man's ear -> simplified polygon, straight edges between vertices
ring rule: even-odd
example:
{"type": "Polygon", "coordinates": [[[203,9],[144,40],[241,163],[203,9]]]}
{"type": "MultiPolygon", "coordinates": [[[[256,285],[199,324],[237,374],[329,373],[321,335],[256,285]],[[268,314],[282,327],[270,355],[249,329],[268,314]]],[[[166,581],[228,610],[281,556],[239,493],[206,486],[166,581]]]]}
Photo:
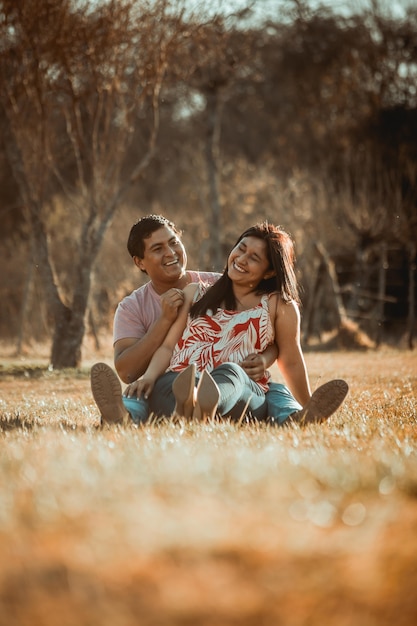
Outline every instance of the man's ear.
{"type": "Polygon", "coordinates": [[[134,255],[133,260],[135,264],[141,271],[146,273],[146,270],[143,261],[143,259],[137,256],[135,256],[134,255]]]}

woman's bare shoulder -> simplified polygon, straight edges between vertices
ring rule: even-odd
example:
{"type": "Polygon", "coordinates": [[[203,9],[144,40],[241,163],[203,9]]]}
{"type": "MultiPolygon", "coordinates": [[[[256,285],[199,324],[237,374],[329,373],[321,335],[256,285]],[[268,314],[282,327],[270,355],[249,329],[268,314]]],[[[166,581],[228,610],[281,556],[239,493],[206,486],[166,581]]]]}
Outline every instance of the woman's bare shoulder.
{"type": "Polygon", "coordinates": [[[184,295],[186,300],[191,302],[197,293],[200,287],[200,283],[189,283],[184,289],[184,295]]]}
{"type": "Polygon", "coordinates": [[[276,293],[271,295],[270,302],[270,309],[274,310],[276,318],[290,317],[294,316],[298,318],[300,313],[299,304],[295,300],[285,301],[276,293]]]}

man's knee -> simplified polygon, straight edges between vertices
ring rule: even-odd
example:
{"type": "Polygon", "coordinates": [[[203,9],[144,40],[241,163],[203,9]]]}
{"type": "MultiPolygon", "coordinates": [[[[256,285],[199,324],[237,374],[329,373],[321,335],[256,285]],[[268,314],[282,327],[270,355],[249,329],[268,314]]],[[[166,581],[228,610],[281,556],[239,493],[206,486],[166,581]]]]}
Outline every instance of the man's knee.
{"type": "Polygon", "coordinates": [[[149,406],[147,401],[133,397],[122,397],[123,403],[131,418],[134,423],[138,424],[146,422],[149,416],[149,406]]]}

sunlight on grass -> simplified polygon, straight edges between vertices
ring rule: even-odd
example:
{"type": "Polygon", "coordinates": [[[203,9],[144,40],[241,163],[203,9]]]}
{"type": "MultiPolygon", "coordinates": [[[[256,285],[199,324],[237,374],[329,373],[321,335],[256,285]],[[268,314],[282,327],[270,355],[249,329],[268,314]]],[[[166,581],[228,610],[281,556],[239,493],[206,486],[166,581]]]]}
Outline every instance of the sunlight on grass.
{"type": "MultiPolygon", "coordinates": [[[[366,594],[368,624],[389,624],[416,580],[417,535],[416,370],[393,377],[393,367],[379,373],[379,383],[368,387],[359,370],[357,382],[350,377],[351,392],[339,412],[325,425],[277,428],[255,423],[238,426],[229,422],[202,424],[166,421],[157,425],[100,428],[98,412],[91,398],[88,377],[45,376],[31,381],[3,379],[0,411],[0,548],[3,558],[0,567],[0,614],[12,616],[7,623],[53,625],[64,605],[78,624],[135,624],[139,606],[145,624],[232,624],[238,618],[251,625],[281,623],[288,625],[309,624],[353,624],[361,612],[359,598],[366,594]],[[306,589],[297,618],[293,617],[293,586],[306,589]],[[339,599],[338,609],[327,599],[329,587],[339,599]],[[345,622],[333,619],[344,606],[345,622]],[[149,591],[145,596],[137,590],[137,580],[149,591]],[[387,618],[381,618],[381,598],[387,618]]],[[[404,614],[413,615],[413,604],[404,614]]]]}

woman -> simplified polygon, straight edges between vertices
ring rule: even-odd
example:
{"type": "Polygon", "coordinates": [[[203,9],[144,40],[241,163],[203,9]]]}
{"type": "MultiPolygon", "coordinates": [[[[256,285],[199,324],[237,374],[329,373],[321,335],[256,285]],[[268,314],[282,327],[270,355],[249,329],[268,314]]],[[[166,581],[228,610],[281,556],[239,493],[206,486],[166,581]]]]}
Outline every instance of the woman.
{"type": "Polygon", "coordinates": [[[126,388],[124,402],[128,409],[132,398],[136,403],[143,396],[152,411],[162,415],[171,415],[174,403],[176,413],[187,417],[208,418],[217,413],[237,420],[246,412],[261,420],[269,417],[280,424],[290,416],[297,421],[316,422],[327,418],[340,406],[348,391],[348,385],[342,380],[331,381],[318,389],[312,396],[300,343],[300,321],[298,289],[294,268],[294,249],[290,236],[280,228],[265,222],[251,227],[243,233],[230,253],[224,273],[215,284],[208,288],[200,284],[190,284],[184,289],[185,298],[184,305],[162,344],[155,353],[144,375],[126,388]],[[278,351],[278,364],[288,387],[281,385],[277,392],[280,397],[278,414],[269,416],[265,393],[269,388],[269,373],[256,382],[250,379],[239,363],[249,355],[259,353],[272,343],[276,344],[278,351]]]}

